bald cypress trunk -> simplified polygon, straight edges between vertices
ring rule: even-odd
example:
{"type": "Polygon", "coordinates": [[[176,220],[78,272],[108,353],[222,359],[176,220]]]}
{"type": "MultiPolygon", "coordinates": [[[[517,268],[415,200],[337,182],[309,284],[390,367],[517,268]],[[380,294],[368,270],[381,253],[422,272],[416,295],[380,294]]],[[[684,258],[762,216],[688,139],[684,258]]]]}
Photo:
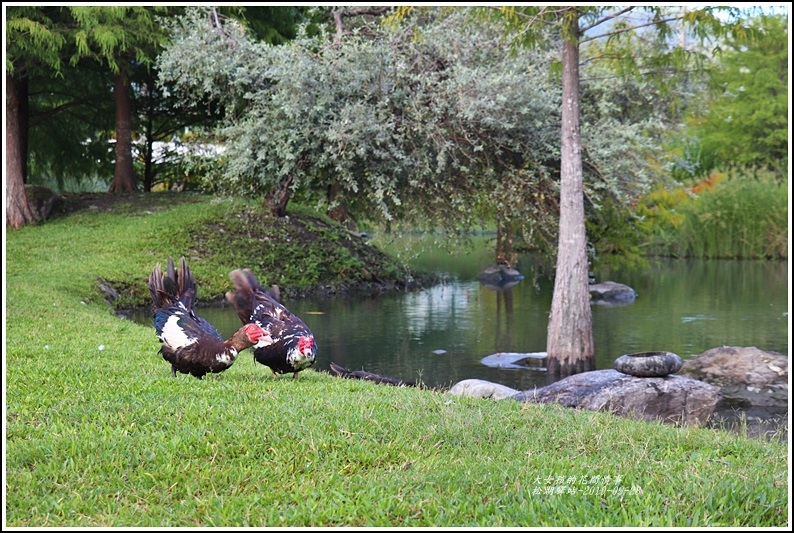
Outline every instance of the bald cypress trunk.
{"type": "Polygon", "coordinates": [[[20,82],[6,72],[6,173],[5,177],[6,195],[6,224],[16,229],[36,220],[28,203],[25,191],[25,167],[24,163],[22,123],[20,119],[20,82]]]}
{"type": "Polygon", "coordinates": [[[116,108],[116,143],[115,152],[116,156],[114,178],[108,192],[113,193],[133,192],[137,190],[137,183],[133,168],[132,151],[131,111],[129,84],[124,67],[120,66],[119,72],[114,75],[114,89],[116,108]]]}
{"type": "Polygon", "coordinates": [[[563,104],[562,115],[560,221],[557,263],[552,304],[547,336],[547,370],[554,375],[567,375],[595,369],[595,355],[593,342],[591,309],[589,299],[582,163],[582,146],[580,132],[580,112],[578,28],[578,18],[574,15],[571,19],[571,31],[563,34],[563,78],[562,82],[563,104]]]}

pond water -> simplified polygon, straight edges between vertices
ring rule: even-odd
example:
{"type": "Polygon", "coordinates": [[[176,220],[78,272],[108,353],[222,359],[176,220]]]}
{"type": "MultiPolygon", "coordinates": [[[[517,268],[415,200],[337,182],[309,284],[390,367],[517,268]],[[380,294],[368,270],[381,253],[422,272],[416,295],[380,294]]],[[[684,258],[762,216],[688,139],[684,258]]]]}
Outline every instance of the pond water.
{"type": "MultiPolygon", "coordinates": [[[[419,380],[431,387],[447,387],[463,379],[477,378],[524,390],[551,382],[543,368],[492,368],[480,362],[486,356],[500,352],[545,353],[547,327],[553,287],[552,279],[532,273],[538,271],[530,255],[521,256],[516,268],[527,277],[510,289],[498,290],[477,282],[477,275],[492,262],[492,241],[482,236],[471,248],[461,248],[456,252],[432,247],[412,257],[412,265],[446,275],[446,281],[425,290],[374,297],[285,301],[288,308],[303,319],[315,334],[319,349],[315,370],[328,371],[330,361],[352,370],[365,370],[406,380],[419,380]]],[[[788,262],[654,259],[645,268],[593,272],[598,282],[610,280],[631,286],[638,295],[633,303],[620,306],[592,305],[596,369],[609,369],[621,354],[644,351],[671,351],[685,360],[717,346],[749,346],[789,354],[788,262]]],[[[230,336],[241,324],[231,307],[200,308],[197,313],[213,323],[224,336],[230,336]]],[[[151,325],[149,312],[137,313],[132,319],[151,325]]]]}

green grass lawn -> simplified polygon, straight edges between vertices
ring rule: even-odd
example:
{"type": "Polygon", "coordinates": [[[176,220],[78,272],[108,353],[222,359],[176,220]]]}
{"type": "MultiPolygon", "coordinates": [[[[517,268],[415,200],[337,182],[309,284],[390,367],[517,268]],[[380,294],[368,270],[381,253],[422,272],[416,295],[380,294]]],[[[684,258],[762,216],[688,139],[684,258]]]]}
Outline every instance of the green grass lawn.
{"type": "MultiPolygon", "coordinates": [[[[227,203],[208,200],[145,213],[83,213],[6,233],[5,350],[5,525],[15,527],[150,526],[788,526],[789,514],[788,443],[755,439],[709,429],[680,428],[553,406],[457,397],[445,393],[341,379],[313,370],[275,379],[245,351],[228,371],[199,380],[182,374],[172,379],[169,365],[160,356],[154,330],[116,317],[95,286],[102,280],[112,280],[115,288],[142,295],[153,264],[184,253],[190,258],[192,228],[233,208],[227,203]]],[[[205,256],[190,264],[199,281],[199,298],[216,299],[228,286],[228,271],[242,266],[205,256]]],[[[125,292],[121,301],[136,301],[125,292]]]]}

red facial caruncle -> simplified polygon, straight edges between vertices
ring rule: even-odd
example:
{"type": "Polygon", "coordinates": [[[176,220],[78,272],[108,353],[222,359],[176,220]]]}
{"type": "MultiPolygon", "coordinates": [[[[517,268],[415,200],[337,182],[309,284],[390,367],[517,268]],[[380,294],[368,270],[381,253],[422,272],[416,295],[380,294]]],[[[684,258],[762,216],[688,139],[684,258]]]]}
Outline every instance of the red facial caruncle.
{"type": "Polygon", "coordinates": [[[314,348],[314,341],[313,336],[301,336],[298,342],[298,349],[302,354],[307,356],[311,354],[314,348]]]}
{"type": "Polygon", "coordinates": [[[273,341],[268,332],[267,332],[256,324],[250,323],[246,325],[245,324],[244,329],[250,341],[255,343],[262,344],[264,343],[272,345],[273,341]]]}

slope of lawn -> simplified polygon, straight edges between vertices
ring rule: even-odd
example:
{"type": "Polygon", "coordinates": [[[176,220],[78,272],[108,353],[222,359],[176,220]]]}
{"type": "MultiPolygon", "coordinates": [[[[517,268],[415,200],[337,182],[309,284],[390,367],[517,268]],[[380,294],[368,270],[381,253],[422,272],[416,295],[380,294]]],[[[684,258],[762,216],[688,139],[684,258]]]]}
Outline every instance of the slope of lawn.
{"type": "MultiPolygon", "coordinates": [[[[185,375],[171,376],[152,329],[118,318],[96,286],[106,282],[118,292],[117,306],[145,303],[147,277],[156,263],[185,253],[197,278],[201,299],[216,300],[229,288],[228,271],[250,263],[254,236],[234,233],[222,222],[245,216],[246,203],[200,197],[188,202],[167,202],[145,209],[82,210],[42,224],[6,232],[5,293],[5,525],[14,527],[313,526],[788,526],[789,516],[788,447],[784,441],[753,439],[717,430],[675,427],[554,406],[456,397],[443,392],[393,387],[332,377],[322,369],[304,371],[298,381],[286,376],[276,379],[245,352],[228,371],[199,380],[185,375]],[[247,243],[236,256],[220,252],[239,242],[247,243]]],[[[259,216],[260,231],[272,231],[262,247],[280,246],[292,259],[314,255],[290,250],[275,222],[259,216]]],[[[317,279],[317,264],[294,259],[291,278],[279,271],[278,283],[317,279]]],[[[332,275],[349,280],[363,256],[352,254],[339,261],[349,266],[332,275]]],[[[350,236],[328,221],[329,238],[339,246],[350,236]]],[[[371,259],[367,274],[388,275],[371,259]]],[[[306,242],[292,238],[292,246],[306,248],[306,242]]]]}

